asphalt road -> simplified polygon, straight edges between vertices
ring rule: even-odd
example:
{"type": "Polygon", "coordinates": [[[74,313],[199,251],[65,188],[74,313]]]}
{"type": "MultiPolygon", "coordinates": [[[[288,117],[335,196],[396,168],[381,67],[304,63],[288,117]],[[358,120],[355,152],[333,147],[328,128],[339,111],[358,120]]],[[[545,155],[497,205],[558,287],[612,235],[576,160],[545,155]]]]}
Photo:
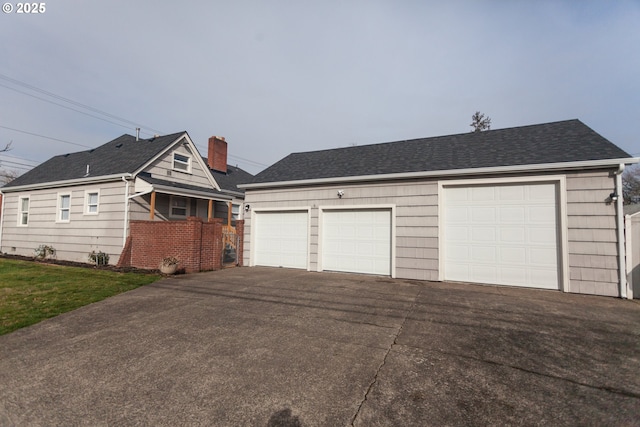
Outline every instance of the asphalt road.
{"type": "Polygon", "coordinates": [[[142,425],[157,426],[345,426],[540,425],[640,425],[640,304],[636,301],[504,287],[396,280],[380,277],[265,268],[239,268],[172,277],[0,337],[0,426],[142,425]]]}

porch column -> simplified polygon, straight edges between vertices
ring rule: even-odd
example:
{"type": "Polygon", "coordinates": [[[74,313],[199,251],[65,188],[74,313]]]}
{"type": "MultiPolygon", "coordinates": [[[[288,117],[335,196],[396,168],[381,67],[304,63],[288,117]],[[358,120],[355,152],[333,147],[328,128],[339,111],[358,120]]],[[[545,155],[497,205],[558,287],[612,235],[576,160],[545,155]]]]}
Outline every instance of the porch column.
{"type": "Polygon", "coordinates": [[[228,211],[227,226],[231,226],[232,218],[232,201],[228,202],[228,211]]]}
{"type": "Polygon", "coordinates": [[[154,191],[151,192],[150,212],[149,216],[150,220],[154,220],[155,206],[156,196],[156,192],[154,191]]]}
{"type": "Polygon", "coordinates": [[[213,217],[213,200],[210,199],[208,202],[208,220],[210,221],[213,217]]]}

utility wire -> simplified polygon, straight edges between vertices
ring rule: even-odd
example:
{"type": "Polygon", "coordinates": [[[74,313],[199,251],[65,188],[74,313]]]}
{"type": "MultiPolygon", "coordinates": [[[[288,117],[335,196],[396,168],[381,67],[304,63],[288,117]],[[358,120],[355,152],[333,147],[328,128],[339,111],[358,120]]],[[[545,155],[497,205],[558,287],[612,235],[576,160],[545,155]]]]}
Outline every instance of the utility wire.
{"type": "MultiPolygon", "coordinates": [[[[98,116],[63,105],[28,93],[9,86],[3,85],[5,84],[0,84],[0,86],[31,97],[50,103],[54,105],[74,111],[85,115],[91,117],[113,124],[119,126],[129,129],[132,127],[125,125],[109,120],[98,116]]],[[[153,135],[153,133],[148,132],[140,130],[141,132],[149,135],[153,135]]]]}
{"type": "MultiPolygon", "coordinates": [[[[73,100],[10,77],[0,73],[0,78],[9,82],[62,101],[125,123],[141,128],[140,132],[152,136],[156,134],[142,130],[148,129],[160,134],[165,134],[162,131],[149,127],[140,124],[93,107],[73,100]]],[[[101,120],[119,126],[130,129],[130,127],[80,110],[37,96],[0,83],[0,86],[51,104],[101,120]]],[[[84,145],[46,136],[30,132],[3,126],[0,126],[2,128],[65,143],[88,148],[94,148],[84,145]]],[[[267,167],[269,165],[247,159],[239,156],[229,155],[229,157],[257,166],[267,167]]]]}
{"type": "MultiPolygon", "coordinates": [[[[0,78],[10,82],[51,97],[85,109],[105,116],[119,121],[133,125],[134,127],[138,127],[148,129],[154,132],[162,134],[164,132],[152,128],[129,120],[112,114],[96,108],[70,99],[45,90],[10,77],[0,73],[0,78]]],[[[144,132],[151,135],[153,135],[152,133],[144,132]]],[[[61,106],[60,104],[55,104],[61,106]]]]}
{"type": "Polygon", "coordinates": [[[0,128],[6,129],[26,134],[43,138],[69,144],[86,148],[95,148],[90,146],[89,146],[60,139],[47,136],[34,133],[26,131],[8,127],[0,125],[0,128]]]}

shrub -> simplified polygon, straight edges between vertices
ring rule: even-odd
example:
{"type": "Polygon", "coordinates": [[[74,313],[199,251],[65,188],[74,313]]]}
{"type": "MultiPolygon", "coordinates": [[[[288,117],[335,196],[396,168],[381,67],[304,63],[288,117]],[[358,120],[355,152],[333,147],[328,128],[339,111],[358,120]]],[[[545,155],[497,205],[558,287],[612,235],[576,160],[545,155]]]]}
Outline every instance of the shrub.
{"type": "Polygon", "coordinates": [[[51,246],[47,245],[40,245],[39,247],[34,250],[34,254],[35,258],[39,259],[54,258],[56,254],[56,250],[51,246]]]}
{"type": "Polygon", "coordinates": [[[109,262],[109,256],[108,254],[101,251],[97,252],[96,251],[92,251],[88,256],[90,262],[94,263],[97,265],[95,266],[103,265],[107,265],[109,262]]]}

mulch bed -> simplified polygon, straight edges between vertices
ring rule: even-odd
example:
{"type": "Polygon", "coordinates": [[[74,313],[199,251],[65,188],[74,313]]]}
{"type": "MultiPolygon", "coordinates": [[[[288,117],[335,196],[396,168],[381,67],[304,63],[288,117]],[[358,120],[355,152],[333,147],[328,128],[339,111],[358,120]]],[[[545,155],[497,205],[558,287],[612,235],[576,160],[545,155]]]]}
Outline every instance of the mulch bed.
{"type": "Polygon", "coordinates": [[[44,264],[67,266],[102,270],[127,273],[150,274],[158,274],[159,270],[142,269],[133,267],[118,267],[114,265],[97,265],[89,263],[78,262],[62,260],[51,258],[42,259],[31,257],[17,255],[5,254],[0,254],[0,258],[34,262],[44,264]]]}

